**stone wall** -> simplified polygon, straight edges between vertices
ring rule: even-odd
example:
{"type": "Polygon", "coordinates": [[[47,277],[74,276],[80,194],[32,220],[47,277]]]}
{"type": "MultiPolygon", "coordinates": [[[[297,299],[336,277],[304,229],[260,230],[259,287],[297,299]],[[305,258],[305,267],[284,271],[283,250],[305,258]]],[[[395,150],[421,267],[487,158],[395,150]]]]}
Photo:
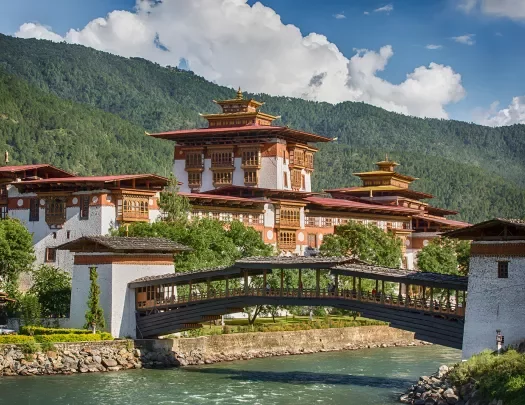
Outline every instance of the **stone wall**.
{"type": "Polygon", "coordinates": [[[21,345],[0,345],[0,376],[28,375],[44,375],[115,371],[142,367],[138,351],[134,349],[133,341],[114,341],[75,343],[55,343],[51,350],[27,353],[27,346],[21,345]]]}
{"type": "Polygon", "coordinates": [[[151,362],[160,361],[170,353],[175,353],[176,359],[181,365],[208,364],[216,362],[274,356],[301,354],[329,351],[346,350],[352,350],[364,348],[402,346],[426,344],[414,339],[414,333],[384,326],[366,326],[360,327],[309,330],[299,331],[234,334],[207,336],[195,338],[148,340],[139,340],[135,343],[141,350],[146,366],[151,362]]]}

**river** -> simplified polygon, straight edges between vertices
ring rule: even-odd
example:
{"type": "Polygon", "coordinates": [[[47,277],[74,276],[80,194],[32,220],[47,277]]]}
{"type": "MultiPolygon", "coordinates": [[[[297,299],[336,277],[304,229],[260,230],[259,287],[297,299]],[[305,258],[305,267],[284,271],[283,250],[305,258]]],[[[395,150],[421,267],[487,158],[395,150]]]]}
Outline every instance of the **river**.
{"type": "Polygon", "coordinates": [[[389,405],[398,404],[397,399],[402,392],[422,375],[434,373],[441,364],[450,364],[460,360],[460,351],[438,346],[424,346],[420,347],[391,348],[321,353],[306,355],[277,357],[164,370],[137,370],[109,373],[100,373],[65,376],[23,377],[0,377],[0,404],[25,405],[51,404],[55,405],[178,404],[222,404],[299,405],[320,404],[343,405],[389,405]]]}

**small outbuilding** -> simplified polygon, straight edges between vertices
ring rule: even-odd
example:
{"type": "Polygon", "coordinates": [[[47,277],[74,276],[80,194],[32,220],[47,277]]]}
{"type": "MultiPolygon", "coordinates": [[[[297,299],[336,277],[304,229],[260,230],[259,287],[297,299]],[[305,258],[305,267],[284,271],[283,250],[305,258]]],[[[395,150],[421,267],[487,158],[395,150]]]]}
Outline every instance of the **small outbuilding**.
{"type": "Polygon", "coordinates": [[[75,253],[73,270],[70,318],[69,327],[80,328],[84,326],[90,287],[89,268],[96,267],[100,289],[100,301],[104,314],[107,330],[115,337],[136,337],[135,294],[135,290],[128,287],[128,283],[138,278],[156,276],[174,272],[174,255],[192,249],[164,238],[129,237],[107,236],[85,236],[59,246],[58,249],[71,251],[75,253]]]}
{"type": "Polygon", "coordinates": [[[466,310],[462,355],[467,358],[486,349],[496,350],[499,342],[504,346],[516,346],[525,339],[525,220],[496,218],[465,228],[445,233],[444,236],[465,240],[472,240],[468,282],[468,304],[466,310]]]}

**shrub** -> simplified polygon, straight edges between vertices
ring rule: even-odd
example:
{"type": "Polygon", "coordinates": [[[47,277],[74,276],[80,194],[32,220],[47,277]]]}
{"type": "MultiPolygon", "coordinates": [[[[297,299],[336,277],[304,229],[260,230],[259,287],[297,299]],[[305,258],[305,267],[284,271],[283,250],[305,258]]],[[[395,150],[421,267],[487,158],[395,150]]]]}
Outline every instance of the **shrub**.
{"type": "Polygon", "coordinates": [[[27,342],[20,345],[19,346],[22,352],[27,355],[30,354],[36,353],[40,348],[40,346],[34,342],[27,342]]]}
{"type": "Polygon", "coordinates": [[[40,322],[41,314],[41,306],[37,296],[30,293],[26,293],[20,298],[18,303],[19,305],[20,317],[25,325],[35,325],[40,322]]]}
{"type": "Polygon", "coordinates": [[[35,341],[39,343],[46,343],[69,342],[97,341],[106,340],[112,340],[112,336],[108,333],[104,332],[103,333],[91,334],[93,333],[77,334],[65,334],[43,335],[38,335],[34,336],[35,341]]]}
{"type": "Polygon", "coordinates": [[[56,328],[52,328],[37,326],[24,326],[20,328],[20,334],[25,335],[49,335],[54,334],[52,335],[61,334],[86,334],[91,333],[85,329],[78,329],[56,328]]]}
{"type": "Polygon", "coordinates": [[[35,342],[34,338],[30,336],[16,335],[2,335],[4,336],[0,336],[0,344],[23,344],[33,342],[35,342]]]}

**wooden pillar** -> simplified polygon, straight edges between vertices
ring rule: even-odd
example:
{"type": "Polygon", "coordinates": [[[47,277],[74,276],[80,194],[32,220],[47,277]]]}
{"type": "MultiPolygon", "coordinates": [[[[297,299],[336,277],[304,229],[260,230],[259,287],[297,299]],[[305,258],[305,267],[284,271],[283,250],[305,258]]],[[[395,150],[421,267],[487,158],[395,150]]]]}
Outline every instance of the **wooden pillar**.
{"type": "Polygon", "coordinates": [[[384,304],[385,288],[385,282],[383,279],[381,282],[381,304],[384,304]]]}
{"type": "Polygon", "coordinates": [[[334,291],[336,296],[340,295],[339,294],[339,276],[337,273],[335,276],[335,286],[334,291]]]}
{"type": "MultiPolygon", "coordinates": [[[[463,311],[467,310],[466,309],[466,292],[467,291],[463,290],[463,311]]],[[[465,315],[465,312],[464,313],[465,315]]]]}
{"type": "Polygon", "coordinates": [[[191,301],[192,299],[192,282],[190,279],[189,284],[189,292],[188,301],[191,301]]]}
{"type": "Polygon", "coordinates": [[[301,297],[302,293],[302,270],[300,267],[298,277],[298,284],[299,282],[298,289],[298,297],[301,297]]]}
{"type": "Polygon", "coordinates": [[[358,280],[358,284],[357,297],[359,301],[361,298],[361,277],[359,277],[358,280]]]}
{"type": "Polygon", "coordinates": [[[226,297],[229,297],[229,278],[227,275],[225,279],[226,285],[226,297]]]}
{"type": "Polygon", "coordinates": [[[375,287],[376,293],[378,292],[379,288],[379,281],[377,278],[375,282],[375,287]]]}
{"type": "Polygon", "coordinates": [[[207,281],[207,299],[209,299],[210,295],[210,278],[208,278],[207,281]]]}
{"type": "Polygon", "coordinates": [[[398,305],[400,305],[400,302],[402,298],[402,285],[404,284],[400,283],[399,282],[398,298],[398,305]]]}
{"type": "Polygon", "coordinates": [[[244,270],[244,289],[245,295],[248,295],[248,274],[246,270],[244,270]]]}
{"type": "Polygon", "coordinates": [[[409,293],[410,289],[410,284],[407,284],[406,286],[405,303],[405,307],[408,307],[410,295],[409,293]]]}
{"type": "Polygon", "coordinates": [[[450,291],[451,290],[447,289],[447,311],[450,311],[450,291]]]}
{"type": "Polygon", "coordinates": [[[354,294],[356,291],[356,278],[357,277],[353,276],[352,287],[354,294]]]}
{"type": "Polygon", "coordinates": [[[153,294],[154,308],[156,305],[157,299],[156,301],[157,295],[157,287],[159,286],[155,285],[153,288],[153,294]]]}
{"type": "Polygon", "coordinates": [[[265,268],[263,271],[263,291],[264,291],[263,295],[266,296],[268,293],[266,286],[267,288],[267,271],[265,268]]]}
{"type": "Polygon", "coordinates": [[[280,295],[282,298],[283,294],[283,290],[284,274],[283,269],[281,269],[280,274],[280,295]]]}
{"type": "Polygon", "coordinates": [[[454,313],[457,314],[458,312],[459,296],[459,290],[455,290],[455,308],[454,313]]]}
{"type": "Polygon", "coordinates": [[[430,290],[430,311],[433,312],[434,310],[434,306],[433,291],[433,287],[431,287],[430,290]]]}
{"type": "Polygon", "coordinates": [[[319,297],[320,295],[320,269],[316,269],[316,297],[319,297]]]}

